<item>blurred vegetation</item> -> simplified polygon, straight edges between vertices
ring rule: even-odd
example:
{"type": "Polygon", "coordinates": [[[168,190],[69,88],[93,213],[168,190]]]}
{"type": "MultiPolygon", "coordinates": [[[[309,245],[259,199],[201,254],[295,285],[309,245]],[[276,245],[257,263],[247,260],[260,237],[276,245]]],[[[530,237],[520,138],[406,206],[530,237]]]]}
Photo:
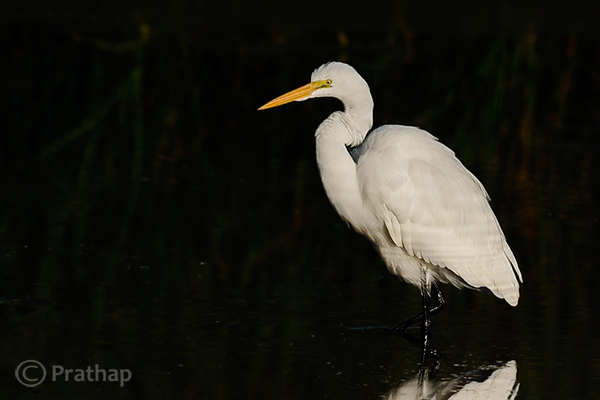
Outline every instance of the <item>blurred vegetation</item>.
{"type": "MultiPolygon", "coordinates": [[[[419,18],[394,3],[384,24],[350,28],[338,22],[327,28],[321,23],[307,31],[281,25],[224,25],[212,33],[209,26],[183,20],[179,27],[171,9],[161,22],[158,14],[125,13],[109,27],[76,16],[65,20],[15,20],[0,27],[0,108],[0,174],[5,192],[0,198],[0,247],[4,253],[0,293],[7,314],[0,324],[5,339],[3,354],[11,354],[1,368],[5,377],[27,354],[47,360],[122,364],[124,359],[142,372],[145,365],[185,365],[186,374],[175,377],[148,371],[146,381],[119,395],[164,396],[181,389],[188,398],[210,387],[204,398],[231,398],[233,386],[259,393],[284,393],[300,384],[279,378],[279,370],[303,371],[301,357],[284,342],[304,338],[313,316],[329,322],[322,307],[345,313],[357,306],[386,311],[392,323],[419,308],[415,290],[396,286],[373,250],[335,215],[324,195],[314,160],[313,130],[339,103],[326,99],[259,113],[255,109],[277,95],[305,83],[313,69],[331,59],[350,62],[370,84],[375,101],[375,124],[394,123],[417,125],[440,137],[484,183],[525,276],[522,307],[508,311],[489,295],[448,290],[455,316],[474,314],[485,319],[461,340],[476,353],[490,347],[486,335],[499,319],[511,319],[511,329],[498,327],[516,351],[558,357],[571,348],[555,346],[567,326],[572,327],[571,343],[589,340],[588,331],[598,332],[595,245],[598,238],[598,192],[597,137],[600,126],[600,39],[589,27],[548,32],[533,24],[492,34],[479,23],[479,28],[435,31],[410,25],[419,18]],[[218,368],[252,372],[235,378],[225,378],[218,368]],[[127,351],[137,347],[156,351],[142,355],[127,351]],[[254,341],[268,344],[262,349],[245,347],[254,341]],[[522,327],[527,334],[520,338],[514,332],[522,327]],[[246,364],[232,363],[239,353],[246,364]]],[[[592,381],[580,383],[578,374],[598,361],[588,356],[571,374],[552,369],[547,377],[532,374],[521,378],[534,388],[569,397],[561,388],[578,385],[581,392],[592,391],[592,381]]],[[[95,395],[90,389],[53,387],[43,395],[95,395]]],[[[315,357],[331,343],[305,344],[315,357]]],[[[326,383],[314,385],[327,393],[326,383]]]]}

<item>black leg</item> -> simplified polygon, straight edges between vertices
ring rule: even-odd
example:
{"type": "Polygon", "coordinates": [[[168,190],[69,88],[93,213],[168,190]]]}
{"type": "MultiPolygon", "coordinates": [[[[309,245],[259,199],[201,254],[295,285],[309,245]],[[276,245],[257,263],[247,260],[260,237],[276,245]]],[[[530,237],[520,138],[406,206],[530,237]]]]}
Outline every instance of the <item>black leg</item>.
{"type": "Polygon", "coordinates": [[[421,332],[420,340],[412,336],[404,329],[394,328],[393,332],[403,337],[422,350],[421,357],[421,373],[424,373],[426,369],[428,355],[432,356],[434,360],[434,365],[438,365],[438,369],[441,361],[441,354],[432,346],[431,341],[430,329],[431,327],[431,315],[435,312],[439,312],[445,303],[439,291],[437,295],[438,303],[433,309],[429,309],[429,295],[426,290],[422,290],[423,313],[411,319],[405,323],[409,326],[414,324],[421,319],[421,332]],[[440,303],[440,297],[442,300],[440,303]]]}
{"type": "Polygon", "coordinates": [[[433,380],[436,374],[439,370],[441,365],[441,358],[438,352],[432,351],[430,354],[434,357],[432,365],[428,368],[425,362],[425,354],[423,357],[418,376],[418,382],[421,388],[429,381],[433,380]]]}
{"type": "Polygon", "coordinates": [[[426,362],[426,357],[431,346],[430,343],[430,325],[431,327],[430,311],[428,305],[429,295],[426,290],[422,290],[422,298],[423,308],[421,330],[421,334],[422,354],[421,365],[424,366],[426,362]]]}
{"type": "MultiPolygon", "coordinates": [[[[409,327],[424,319],[424,314],[428,314],[428,318],[432,315],[434,315],[438,313],[445,307],[446,303],[438,284],[434,282],[433,287],[435,288],[436,292],[437,303],[435,307],[428,309],[427,304],[427,299],[428,295],[424,289],[422,292],[424,311],[423,313],[411,318],[399,325],[393,328],[394,331],[403,331],[409,327]]],[[[429,321],[426,326],[429,327],[431,322],[429,321]]],[[[422,323],[425,325],[425,322],[422,323]]]]}

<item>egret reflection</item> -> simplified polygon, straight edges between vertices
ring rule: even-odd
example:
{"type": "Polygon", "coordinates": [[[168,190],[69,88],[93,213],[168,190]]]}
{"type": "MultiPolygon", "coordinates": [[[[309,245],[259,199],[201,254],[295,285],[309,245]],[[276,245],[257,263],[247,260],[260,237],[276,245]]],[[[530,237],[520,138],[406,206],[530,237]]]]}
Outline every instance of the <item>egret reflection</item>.
{"type": "Polygon", "coordinates": [[[518,393],[519,385],[517,378],[517,362],[513,360],[503,364],[486,366],[470,372],[449,381],[438,381],[433,378],[436,370],[423,369],[417,376],[387,393],[383,398],[387,400],[414,399],[450,399],[454,400],[465,399],[473,400],[478,399],[499,400],[514,399],[518,393]]]}

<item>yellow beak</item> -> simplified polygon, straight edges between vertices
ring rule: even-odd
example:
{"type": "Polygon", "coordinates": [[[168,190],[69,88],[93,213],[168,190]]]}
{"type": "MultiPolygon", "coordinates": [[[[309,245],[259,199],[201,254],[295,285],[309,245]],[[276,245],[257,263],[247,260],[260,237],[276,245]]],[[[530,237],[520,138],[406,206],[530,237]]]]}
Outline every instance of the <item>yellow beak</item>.
{"type": "Polygon", "coordinates": [[[270,108],[275,107],[308,97],[313,91],[317,89],[312,82],[308,84],[284,94],[272,100],[261,107],[257,110],[262,110],[270,108]]]}
{"type": "Polygon", "coordinates": [[[324,81],[316,81],[308,84],[284,94],[272,100],[261,107],[257,110],[262,110],[270,108],[279,106],[290,102],[304,99],[317,89],[330,86],[330,82],[324,81]]]}

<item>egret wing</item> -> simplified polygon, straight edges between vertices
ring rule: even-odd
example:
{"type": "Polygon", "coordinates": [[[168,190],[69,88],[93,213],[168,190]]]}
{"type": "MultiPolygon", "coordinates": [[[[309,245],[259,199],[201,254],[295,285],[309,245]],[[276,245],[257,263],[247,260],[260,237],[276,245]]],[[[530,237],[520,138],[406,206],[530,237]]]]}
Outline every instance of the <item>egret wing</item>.
{"type": "Polygon", "coordinates": [[[356,165],[364,203],[371,207],[386,228],[391,244],[401,247],[409,254],[428,263],[451,271],[471,286],[476,288],[485,287],[514,306],[518,301],[518,280],[522,280],[515,258],[507,244],[498,222],[489,205],[489,198],[481,183],[456,158],[453,152],[426,132],[412,127],[384,126],[371,133],[363,145],[356,165]]]}

